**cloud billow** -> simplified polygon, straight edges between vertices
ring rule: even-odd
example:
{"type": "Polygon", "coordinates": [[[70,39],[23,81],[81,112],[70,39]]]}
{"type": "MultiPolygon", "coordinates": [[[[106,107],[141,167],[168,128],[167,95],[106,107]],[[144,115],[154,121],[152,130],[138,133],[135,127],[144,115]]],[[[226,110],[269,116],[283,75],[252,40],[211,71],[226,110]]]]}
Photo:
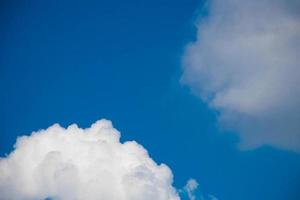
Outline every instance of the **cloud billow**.
{"type": "Polygon", "coordinates": [[[66,129],[61,127],[57,124],[52,126],[47,129],[32,133],[32,135],[19,137],[15,146],[15,150],[6,157],[0,159],[0,200],[27,200],[44,199],[48,198],[60,200],[81,200],[92,199],[113,200],[180,200],[176,189],[172,186],[173,176],[171,170],[164,164],[157,165],[149,156],[146,150],[140,145],[133,141],[121,143],[119,140],[120,136],[119,132],[113,128],[111,122],[107,120],[100,120],[87,129],[78,128],[77,125],[71,125],[66,129]]]}
{"type": "Polygon", "coordinates": [[[241,139],[240,147],[244,149],[251,149],[266,144],[285,149],[300,152],[300,59],[299,55],[300,49],[300,3],[296,0],[287,1],[281,0],[254,0],[250,1],[228,0],[210,0],[208,7],[208,16],[197,21],[197,39],[187,46],[183,59],[183,74],[181,79],[182,83],[191,87],[192,91],[213,108],[220,112],[219,120],[224,127],[238,132],[241,139]]]}

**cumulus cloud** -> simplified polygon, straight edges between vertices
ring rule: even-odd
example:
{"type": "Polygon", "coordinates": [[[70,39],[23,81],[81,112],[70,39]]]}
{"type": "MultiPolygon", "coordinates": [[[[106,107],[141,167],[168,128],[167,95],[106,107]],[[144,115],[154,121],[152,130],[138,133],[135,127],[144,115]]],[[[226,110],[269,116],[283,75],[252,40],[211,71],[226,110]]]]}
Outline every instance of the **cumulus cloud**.
{"type": "Polygon", "coordinates": [[[179,200],[179,196],[172,185],[172,172],[166,165],[162,164],[158,165],[150,158],[146,150],[140,145],[133,141],[121,143],[119,140],[120,134],[117,130],[113,128],[111,122],[106,120],[100,120],[93,124],[90,128],[84,129],[79,128],[75,125],[71,125],[66,129],[56,124],[45,130],[34,132],[29,136],[19,137],[15,146],[15,150],[6,157],[0,159],[0,199],[5,200],[39,200],[48,198],[60,200],[100,200],[179,200]]]}
{"type": "Polygon", "coordinates": [[[183,59],[183,74],[181,79],[182,83],[191,87],[192,91],[213,108],[219,111],[219,119],[221,123],[225,127],[240,133],[241,142],[239,146],[243,149],[251,149],[265,144],[300,152],[300,59],[299,55],[300,49],[300,2],[296,0],[253,0],[249,1],[231,0],[210,0],[208,6],[208,16],[198,20],[197,25],[197,40],[187,46],[183,59]]]}

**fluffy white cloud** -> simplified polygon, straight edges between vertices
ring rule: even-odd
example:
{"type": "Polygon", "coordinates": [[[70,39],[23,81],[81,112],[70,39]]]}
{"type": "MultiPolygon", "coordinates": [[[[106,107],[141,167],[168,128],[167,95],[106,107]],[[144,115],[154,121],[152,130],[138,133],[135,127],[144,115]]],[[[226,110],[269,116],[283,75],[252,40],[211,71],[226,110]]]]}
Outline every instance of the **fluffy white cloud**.
{"type": "Polygon", "coordinates": [[[172,186],[172,173],[168,167],[164,164],[158,165],[150,158],[146,150],[140,145],[133,141],[122,143],[119,142],[120,135],[118,131],[112,127],[111,122],[106,120],[100,120],[87,129],[78,128],[76,125],[72,125],[65,129],[56,124],[47,129],[32,133],[32,136],[25,136],[18,138],[14,151],[5,158],[1,158],[0,163],[0,199],[5,200],[41,200],[49,197],[53,199],[62,200],[100,200],[180,200],[176,191],[172,186]]]}
{"type": "Polygon", "coordinates": [[[240,147],[244,149],[254,148],[265,144],[300,152],[300,55],[300,0],[253,0],[249,1],[233,0],[210,0],[208,8],[208,16],[198,20],[197,25],[197,40],[187,46],[183,61],[184,72],[181,81],[192,88],[193,92],[209,103],[210,106],[220,112],[220,121],[225,127],[239,132],[241,137],[240,147]]]}

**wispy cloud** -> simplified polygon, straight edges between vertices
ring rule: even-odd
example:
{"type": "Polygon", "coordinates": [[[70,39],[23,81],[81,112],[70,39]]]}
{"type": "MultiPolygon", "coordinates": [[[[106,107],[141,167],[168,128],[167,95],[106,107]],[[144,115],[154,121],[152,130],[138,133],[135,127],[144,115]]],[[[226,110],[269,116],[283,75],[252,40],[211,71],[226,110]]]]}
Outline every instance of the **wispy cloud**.
{"type": "Polygon", "coordinates": [[[189,179],[185,187],[184,188],[184,189],[187,193],[190,200],[196,200],[196,196],[194,195],[194,191],[196,190],[198,186],[198,182],[194,179],[189,179]]]}
{"type": "Polygon", "coordinates": [[[226,127],[240,133],[241,140],[240,147],[244,149],[254,148],[265,144],[300,152],[300,59],[299,55],[300,49],[300,3],[296,0],[285,1],[281,0],[253,0],[249,1],[229,0],[210,0],[208,6],[208,16],[198,20],[197,25],[197,40],[188,45],[183,60],[183,70],[182,83],[191,87],[193,92],[207,102],[211,107],[220,111],[219,121],[226,127]]]}
{"type": "Polygon", "coordinates": [[[183,188],[184,189],[179,190],[180,193],[185,193],[187,196],[189,200],[218,200],[215,196],[208,194],[210,195],[204,195],[197,191],[199,185],[197,181],[196,180],[191,178],[191,179],[188,180],[186,184],[183,188]]]}

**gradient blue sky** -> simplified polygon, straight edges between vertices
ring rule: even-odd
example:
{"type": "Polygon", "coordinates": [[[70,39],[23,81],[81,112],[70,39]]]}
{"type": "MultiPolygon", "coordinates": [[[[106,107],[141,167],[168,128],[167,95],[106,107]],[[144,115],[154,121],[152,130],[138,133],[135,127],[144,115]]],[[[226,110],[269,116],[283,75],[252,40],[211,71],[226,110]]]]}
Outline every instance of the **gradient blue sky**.
{"type": "Polygon", "coordinates": [[[193,177],[199,182],[201,193],[212,194],[222,200],[298,200],[300,195],[300,155],[267,147],[249,151],[239,151],[236,146],[238,138],[235,134],[221,131],[216,122],[216,113],[198,98],[192,95],[189,89],[180,85],[179,81],[181,74],[181,59],[185,45],[196,38],[194,24],[197,15],[207,15],[201,7],[204,2],[193,0],[156,0],[148,1],[142,0],[118,1],[32,1],[13,1],[1,2],[0,25],[0,155],[3,156],[11,151],[17,137],[51,125],[57,122],[64,126],[75,123],[85,128],[98,119],[104,118],[112,120],[115,127],[122,132],[122,140],[136,140],[145,147],[156,162],[164,162],[173,170],[175,185],[178,189],[183,186],[188,178],[193,177]]]}

